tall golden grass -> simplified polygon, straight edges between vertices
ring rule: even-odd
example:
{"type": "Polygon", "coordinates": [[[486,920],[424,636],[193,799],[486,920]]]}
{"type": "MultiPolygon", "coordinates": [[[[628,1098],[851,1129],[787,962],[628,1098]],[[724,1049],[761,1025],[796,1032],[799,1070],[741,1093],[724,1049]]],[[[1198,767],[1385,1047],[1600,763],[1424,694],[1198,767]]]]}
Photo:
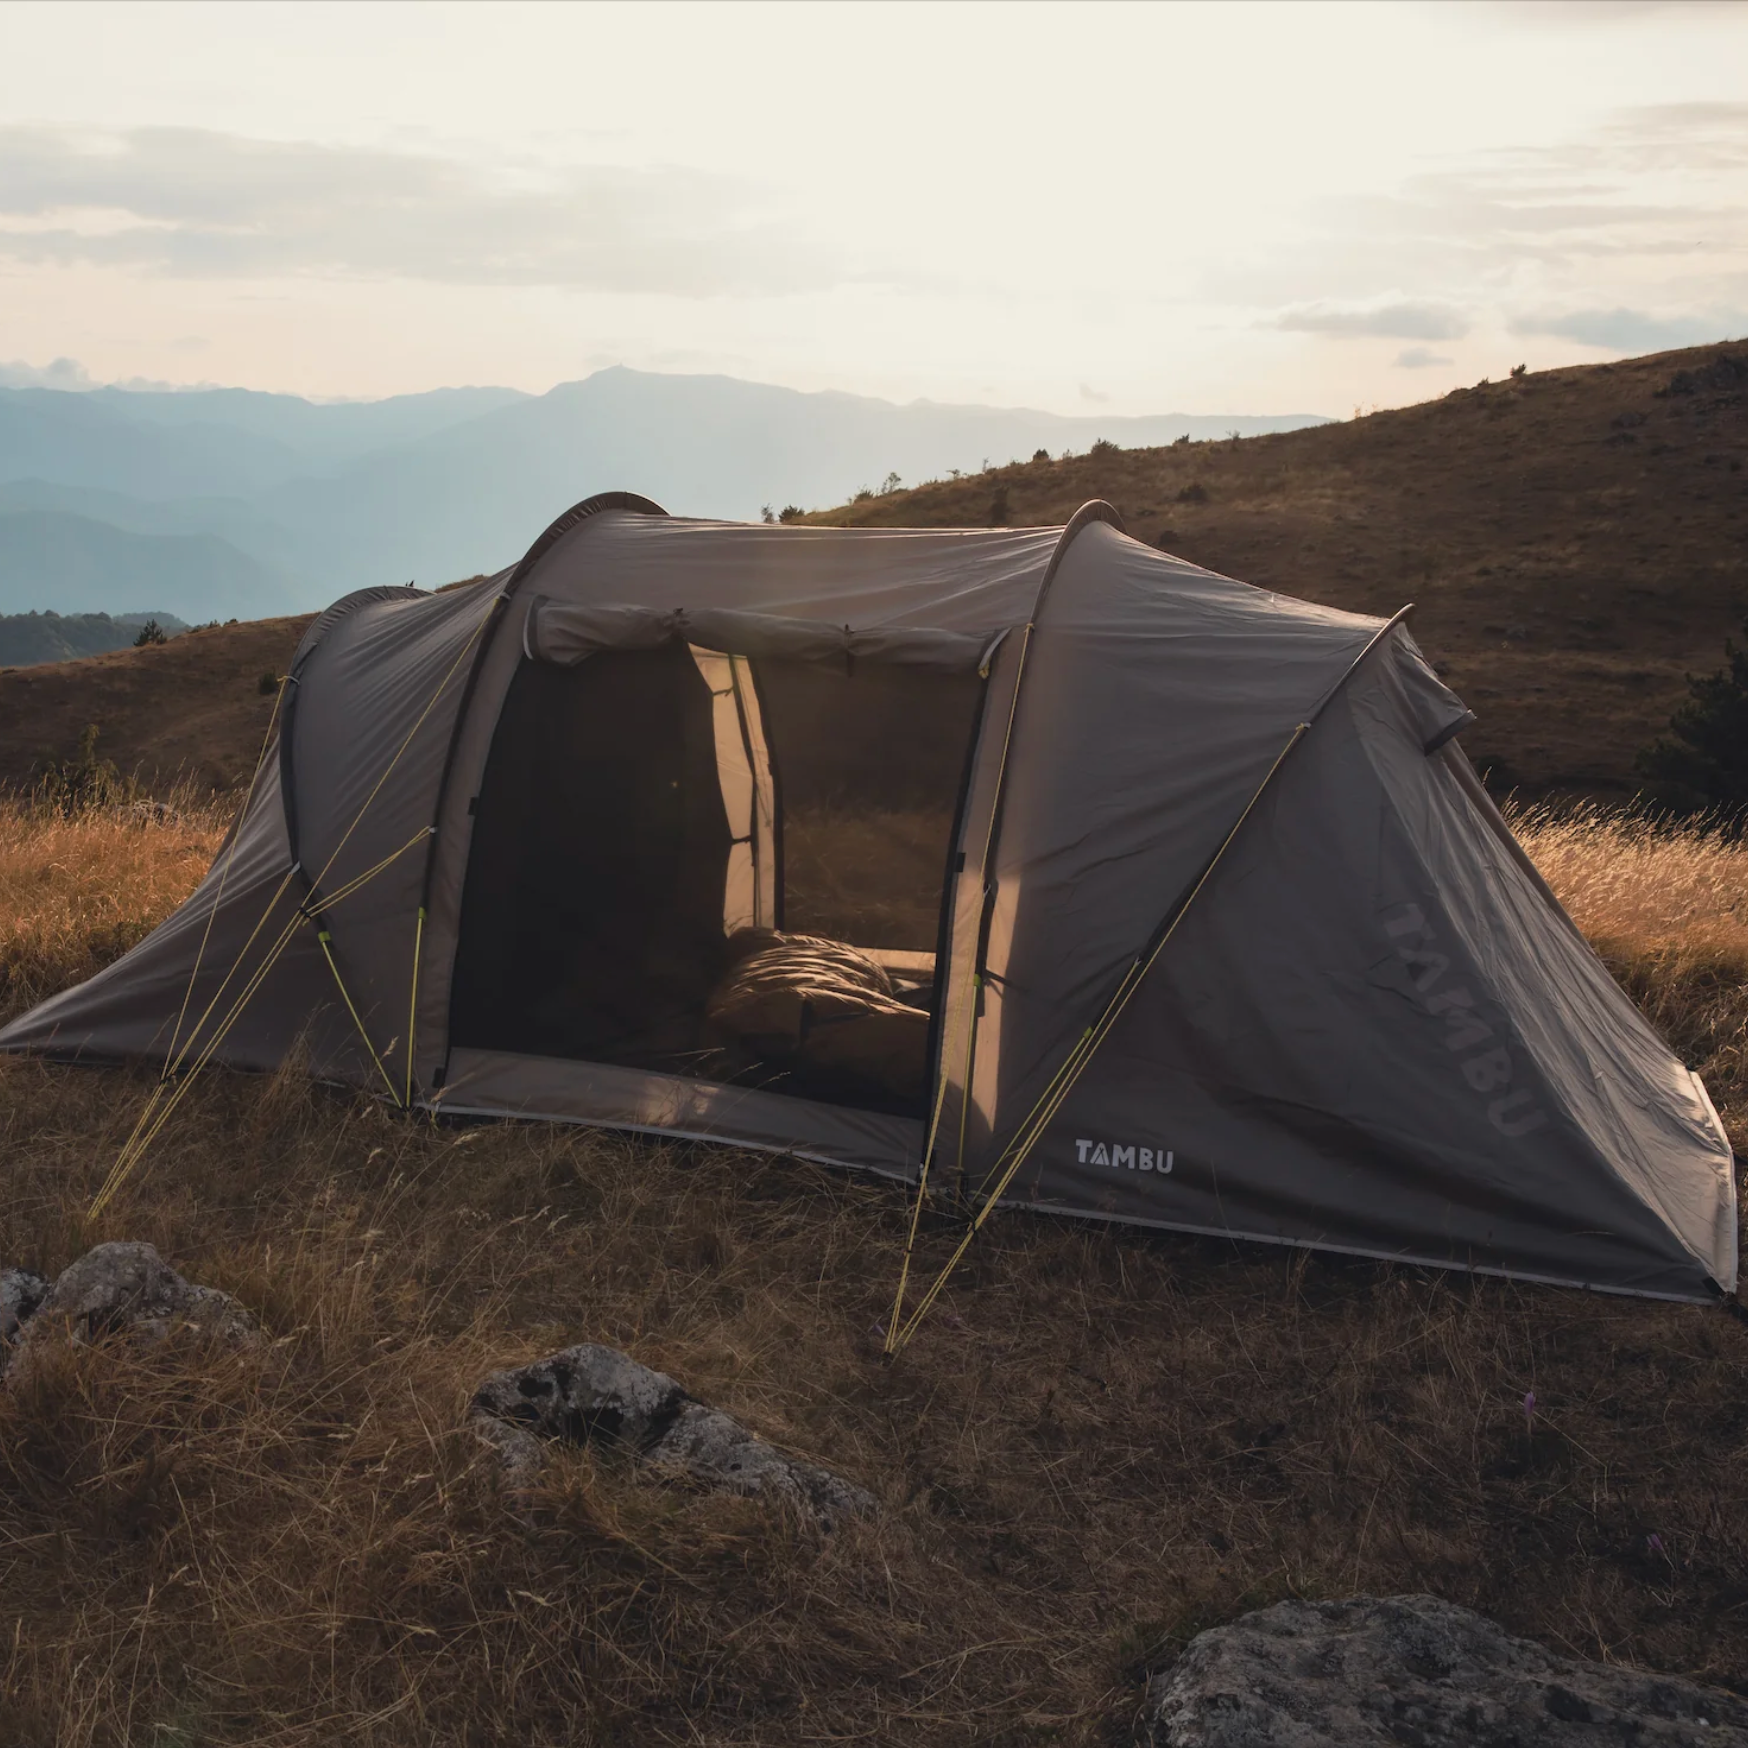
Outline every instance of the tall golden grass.
{"type": "MultiPolygon", "coordinates": [[[[1283,1596],[1432,1590],[1573,1651],[1748,1686],[1748,1329],[1720,1313],[1020,1216],[993,1222],[914,1346],[891,1368],[878,1355],[906,1213],[898,1192],[788,1160],[531,1125],[438,1130],[286,1073],[204,1080],[144,1171],[95,1227],[82,1214],[147,1090],[147,1077],[0,1060],[0,1259],[52,1272],[100,1238],[147,1238],[188,1275],[237,1293],[268,1333],[253,1352],[117,1343],[71,1352],[0,1398],[0,1741],[13,1748],[620,1743],[1108,1744],[1126,1741],[1145,1677],[1201,1627],[1283,1596]],[[462,1416],[486,1370],[586,1338],[624,1346],[788,1445],[874,1489],[883,1515],[822,1539],[772,1506],[654,1485],[607,1456],[565,1456],[530,1513],[502,1501],[462,1416]]],[[[1520,823],[1579,917],[1642,975],[1697,943],[1734,972],[1688,1018],[1742,1134],[1738,849],[1597,817],[1520,823]]],[[[13,1008],[145,926],[193,881],[216,828],[16,814],[0,819],[0,924],[13,1008]]],[[[926,1267],[952,1238],[927,1232],[926,1267]]]]}
{"type": "Polygon", "coordinates": [[[1573,808],[1532,807],[1515,812],[1513,827],[1577,924],[1651,1021],[1705,1081],[1739,1152],[1748,1151],[1748,842],[1709,826],[1682,826],[1646,816],[1585,806],[1573,808]]]}
{"type": "Polygon", "coordinates": [[[89,976],[137,943],[187,897],[211,863],[228,823],[230,809],[189,792],[177,792],[169,802],[64,810],[45,800],[0,800],[0,1013],[9,1018],[59,989],[89,976]]]}

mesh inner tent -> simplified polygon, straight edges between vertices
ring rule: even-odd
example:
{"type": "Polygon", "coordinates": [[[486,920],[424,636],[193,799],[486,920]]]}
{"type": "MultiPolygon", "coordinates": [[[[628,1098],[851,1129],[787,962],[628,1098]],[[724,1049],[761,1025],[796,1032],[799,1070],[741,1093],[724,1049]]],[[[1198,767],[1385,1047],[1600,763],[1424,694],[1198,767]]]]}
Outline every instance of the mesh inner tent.
{"type": "Polygon", "coordinates": [[[722,657],[673,639],[655,649],[601,651],[573,666],[524,661],[507,694],[477,802],[452,1001],[451,1039],[461,1046],[640,1067],[873,1110],[919,1115],[927,1100],[937,948],[957,811],[984,690],[979,678],[890,665],[722,657]]]}

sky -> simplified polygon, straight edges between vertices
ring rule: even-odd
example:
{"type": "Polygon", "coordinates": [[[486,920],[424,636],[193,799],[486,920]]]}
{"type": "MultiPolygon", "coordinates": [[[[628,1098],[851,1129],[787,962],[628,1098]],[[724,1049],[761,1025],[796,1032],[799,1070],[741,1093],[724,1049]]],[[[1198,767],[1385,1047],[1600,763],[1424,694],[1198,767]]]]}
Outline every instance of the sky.
{"type": "Polygon", "coordinates": [[[1748,334],[1748,4],[1595,3],[963,5],[122,5],[0,5],[0,381],[222,383],[326,397],[370,397],[479,382],[539,391],[615,363],[881,396],[1039,406],[1066,413],[1327,413],[1419,401],[1483,378],[1748,334]]]}

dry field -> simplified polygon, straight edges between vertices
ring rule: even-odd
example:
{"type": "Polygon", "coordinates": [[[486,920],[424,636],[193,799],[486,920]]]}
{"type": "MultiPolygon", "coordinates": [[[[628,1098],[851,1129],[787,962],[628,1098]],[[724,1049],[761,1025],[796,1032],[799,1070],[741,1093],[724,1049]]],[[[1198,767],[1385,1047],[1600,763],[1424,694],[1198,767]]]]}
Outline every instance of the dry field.
{"type": "MultiPolygon", "coordinates": [[[[0,1062],[0,1259],[52,1272],[99,1238],[148,1238],[191,1277],[237,1293],[273,1338],[243,1355],[181,1344],[80,1350],[0,1401],[0,1739],[10,1748],[231,1745],[1124,1743],[1146,1674],[1200,1627],[1285,1595],[1431,1589],[1563,1649],[1748,1686],[1748,1326],[1721,1313],[1011,1216],[995,1223],[915,1345],[890,1369],[878,1357],[905,1215],[896,1191],[778,1159],[527,1126],[436,1129],[300,1080],[212,1076],[96,1228],[82,1214],[148,1088],[143,1076],[0,1062]],[[767,1506],[646,1484],[605,1458],[567,1457],[530,1515],[506,1507],[459,1423],[473,1384],[492,1367],[586,1338],[623,1345],[777,1438],[875,1490],[884,1516],[822,1540],[767,1506]]],[[[1708,1077],[1740,1147],[1748,1142],[1748,849],[1592,815],[1521,820],[1532,849],[1628,986],[1708,1077]]],[[[218,841],[216,818],[154,824],[13,810],[0,815],[0,947],[6,1013],[112,955],[176,903],[218,841]]]]}

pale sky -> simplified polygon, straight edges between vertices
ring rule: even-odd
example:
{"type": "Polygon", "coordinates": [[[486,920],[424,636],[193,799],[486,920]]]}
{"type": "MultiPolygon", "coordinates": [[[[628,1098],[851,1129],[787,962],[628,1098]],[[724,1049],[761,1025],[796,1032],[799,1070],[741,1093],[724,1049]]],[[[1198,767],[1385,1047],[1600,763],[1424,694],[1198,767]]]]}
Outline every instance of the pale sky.
{"type": "Polygon", "coordinates": [[[470,382],[541,390],[613,362],[879,395],[1043,406],[1062,412],[1327,412],[1421,400],[1523,361],[1538,369],[1748,333],[1748,5],[1708,4],[1027,5],[154,5],[0,5],[0,380],[21,381],[62,358],[96,381],[218,382],[322,396],[374,396],[470,382]]]}

